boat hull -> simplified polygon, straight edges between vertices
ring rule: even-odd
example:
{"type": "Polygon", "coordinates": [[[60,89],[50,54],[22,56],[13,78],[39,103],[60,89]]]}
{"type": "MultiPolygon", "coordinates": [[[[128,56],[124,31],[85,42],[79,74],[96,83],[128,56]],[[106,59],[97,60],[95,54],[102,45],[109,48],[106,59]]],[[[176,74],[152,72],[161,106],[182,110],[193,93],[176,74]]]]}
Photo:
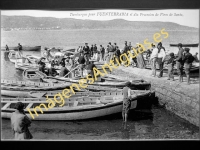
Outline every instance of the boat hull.
{"type": "MultiPolygon", "coordinates": [[[[41,46],[37,46],[31,47],[27,46],[23,46],[22,49],[22,51],[40,51],[41,50],[41,46]]],[[[18,47],[9,47],[10,50],[18,50],[18,47]]]]}
{"type": "MultiPolygon", "coordinates": [[[[101,107],[97,109],[96,107],[93,109],[91,108],[79,110],[75,110],[57,111],[49,111],[42,114],[40,114],[33,120],[82,120],[94,118],[105,116],[113,114],[120,113],[122,110],[122,102],[120,103],[113,105],[101,107]]],[[[7,111],[7,112],[2,110],[1,114],[2,118],[10,118],[13,111],[7,111]]],[[[137,100],[131,103],[131,109],[135,109],[137,106],[137,100]]],[[[26,115],[30,118],[31,118],[30,114],[26,113],[26,115]]]]}
{"type": "MultiPolygon", "coordinates": [[[[182,44],[182,47],[198,47],[199,44],[198,43],[196,44],[182,44]]],[[[170,44],[171,47],[178,47],[178,44],[170,44]]]]}
{"type": "MultiPolygon", "coordinates": [[[[34,103],[32,104],[36,104],[29,109],[31,110],[33,117],[34,115],[34,120],[80,120],[89,119],[106,116],[122,112],[123,103],[122,99],[123,97],[122,95],[116,96],[118,95],[112,96],[111,95],[107,97],[109,97],[112,98],[112,102],[103,102],[102,104],[101,98],[96,98],[92,98],[98,101],[101,101],[101,103],[90,104],[85,105],[86,99],[82,97],[76,98],[73,101],[73,98],[67,99],[66,100],[73,103],[76,102],[80,103],[81,101],[82,105],[74,106],[69,106],[66,101],[65,106],[61,107],[47,108],[50,110],[44,110],[46,109],[42,108],[43,112],[39,110],[37,110],[38,116],[36,116],[34,112],[31,108],[33,108],[44,102],[44,100],[41,100],[37,99],[37,101],[33,100],[24,100],[24,103],[26,103],[26,107],[30,107],[27,105],[34,103]]],[[[151,109],[153,97],[155,97],[155,91],[154,93],[147,91],[148,92],[139,93],[141,92],[135,94],[133,93],[131,101],[131,110],[138,109],[151,109]],[[146,105],[145,108],[142,106],[146,105]]],[[[16,101],[10,100],[3,100],[1,101],[2,105],[1,114],[2,118],[10,118],[12,113],[16,110],[12,107],[20,100],[18,99],[14,100],[16,101]],[[8,106],[11,105],[12,103],[12,106],[8,106]]],[[[27,116],[31,118],[32,118],[26,108],[24,111],[27,116]]],[[[95,101],[91,101],[88,103],[92,103],[95,101]]],[[[106,101],[108,100],[104,100],[102,101],[106,101]]],[[[106,97],[108,96],[106,96],[101,97],[106,97]]]]}

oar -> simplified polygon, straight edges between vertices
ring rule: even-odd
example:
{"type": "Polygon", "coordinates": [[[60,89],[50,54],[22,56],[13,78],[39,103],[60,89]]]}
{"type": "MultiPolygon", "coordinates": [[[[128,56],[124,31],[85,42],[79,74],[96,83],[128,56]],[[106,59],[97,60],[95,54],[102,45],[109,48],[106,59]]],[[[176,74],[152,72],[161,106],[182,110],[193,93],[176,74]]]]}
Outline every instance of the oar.
{"type": "Polygon", "coordinates": [[[79,67],[79,65],[73,69],[64,76],[64,78],[68,75],[73,71],[79,67]]]}

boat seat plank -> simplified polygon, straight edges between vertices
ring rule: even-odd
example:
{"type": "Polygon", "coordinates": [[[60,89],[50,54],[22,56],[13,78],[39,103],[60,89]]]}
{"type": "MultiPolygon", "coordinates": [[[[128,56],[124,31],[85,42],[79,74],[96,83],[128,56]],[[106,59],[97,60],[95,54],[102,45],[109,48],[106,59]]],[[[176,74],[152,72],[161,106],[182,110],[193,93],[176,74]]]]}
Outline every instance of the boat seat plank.
{"type": "Polygon", "coordinates": [[[3,110],[7,109],[10,105],[12,103],[9,102],[5,104],[1,109],[3,110]]]}
{"type": "Polygon", "coordinates": [[[29,105],[25,108],[28,109],[29,108],[30,109],[32,107],[33,103],[29,103],[31,104],[27,104],[29,105]]]}
{"type": "Polygon", "coordinates": [[[100,100],[101,103],[105,104],[114,102],[114,100],[100,100]]]}

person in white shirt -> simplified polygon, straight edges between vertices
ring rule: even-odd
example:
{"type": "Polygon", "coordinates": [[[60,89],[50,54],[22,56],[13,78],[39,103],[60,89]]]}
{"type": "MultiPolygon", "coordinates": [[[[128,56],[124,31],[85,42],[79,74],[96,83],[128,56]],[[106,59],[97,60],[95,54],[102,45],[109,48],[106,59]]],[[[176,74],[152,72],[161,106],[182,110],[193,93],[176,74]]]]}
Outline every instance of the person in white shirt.
{"type": "Polygon", "coordinates": [[[151,76],[155,77],[156,75],[156,64],[158,56],[158,47],[157,49],[153,43],[151,44],[152,46],[152,52],[150,58],[150,62],[152,71],[152,75],[151,76]]]}
{"type": "Polygon", "coordinates": [[[159,67],[160,72],[158,76],[158,78],[162,77],[163,75],[163,69],[165,57],[166,56],[164,48],[163,49],[162,44],[160,41],[157,46],[158,50],[158,56],[157,60],[159,67]]]}

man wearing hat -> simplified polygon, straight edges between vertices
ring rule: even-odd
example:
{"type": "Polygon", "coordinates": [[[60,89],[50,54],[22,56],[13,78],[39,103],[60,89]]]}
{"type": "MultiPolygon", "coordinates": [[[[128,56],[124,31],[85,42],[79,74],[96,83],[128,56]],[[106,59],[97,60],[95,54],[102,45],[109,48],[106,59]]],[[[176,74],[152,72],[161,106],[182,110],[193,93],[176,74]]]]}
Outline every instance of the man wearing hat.
{"type": "Polygon", "coordinates": [[[190,49],[189,48],[185,48],[183,54],[183,59],[182,59],[184,63],[185,75],[186,73],[187,80],[187,84],[190,84],[190,70],[192,63],[193,62],[195,58],[193,57],[191,53],[189,53],[190,49]]]}
{"type": "Polygon", "coordinates": [[[84,55],[86,55],[86,59],[89,60],[90,54],[90,49],[87,42],[86,44],[85,42],[85,46],[83,47],[84,55]]]}
{"type": "Polygon", "coordinates": [[[130,85],[131,87],[131,82],[127,82],[125,88],[124,86],[122,93],[123,91],[123,107],[122,111],[123,123],[125,123],[124,129],[125,127],[126,129],[126,125],[129,111],[131,107],[131,92],[130,85]]]}
{"type": "Polygon", "coordinates": [[[159,67],[160,72],[158,76],[158,78],[162,77],[163,76],[163,72],[164,60],[165,60],[166,54],[161,42],[159,42],[157,46],[158,50],[158,56],[157,60],[159,67]]]}
{"type": "Polygon", "coordinates": [[[92,43],[90,50],[90,58],[94,57],[93,56],[93,52],[94,48],[92,43]]]}
{"type": "Polygon", "coordinates": [[[109,58],[110,60],[114,59],[114,56],[115,48],[112,44],[111,46],[111,42],[107,43],[109,44],[109,58]]]}
{"type": "Polygon", "coordinates": [[[98,53],[96,44],[94,44],[93,51],[93,57],[96,61],[98,57],[98,53]]]}
{"type": "Polygon", "coordinates": [[[167,60],[168,68],[168,79],[166,80],[170,80],[171,77],[174,82],[174,79],[173,72],[175,61],[174,62],[175,57],[174,59],[174,53],[170,53],[169,55],[170,57],[168,61],[167,60]]]}
{"type": "Polygon", "coordinates": [[[183,66],[184,64],[183,59],[183,55],[184,49],[183,51],[182,45],[180,42],[178,45],[179,50],[177,56],[178,56],[175,60],[176,62],[177,70],[179,77],[179,82],[183,82],[183,66]]]}
{"type": "Polygon", "coordinates": [[[11,126],[14,133],[15,138],[13,139],[17,140],[32,139],[33,137],[28,128],[29,126],[30,128],[31,122],[31,121],[27,115],[26,115],[24,111],[25,105],[21,102],[17,102],[15,106],[16,111],[12,113],[11,118],[11,126]]]}
{"type": "Polygon", "coordinates": [[[152,52],[150,57],[150,61],[152,72],[151,76],[155,77],[156,75],[156,64],[158,56],[158,47],[157,49],[153,43],[151,44],[152,46],[152,52]]]}
{"type": "Polygon", "coordinates": [[[81,73],[81,77],[83,77],[83,70],[85,66],[86,61],[84,56],[83,53],[84,52],[81,52],[79,58],[78,57],[79,68],[81,73]]]}
{"type": "Polygon", "coordinates": [[[21,57],[23,56],[22,49],[23,49],[21,44],[19,42],[18,44],[18,52],[21,57]]]}

